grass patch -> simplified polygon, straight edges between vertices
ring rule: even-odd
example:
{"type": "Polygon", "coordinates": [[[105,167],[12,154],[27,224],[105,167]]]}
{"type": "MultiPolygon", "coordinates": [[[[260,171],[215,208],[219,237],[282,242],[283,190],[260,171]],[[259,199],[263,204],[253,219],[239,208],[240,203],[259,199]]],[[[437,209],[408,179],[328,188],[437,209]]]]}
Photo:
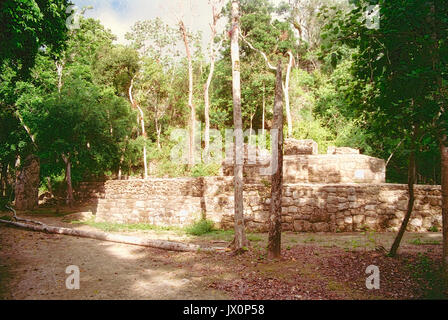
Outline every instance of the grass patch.
{"type": "Polygon", "coordinates": [[[188,234],[192,235],[199,236],[210,233],[210,232],[214,231],[214,222],[209,220],[203,219],[196,222],[192,224],[192,225],[185,228],[185,232],[188,234]]]}
{"type": "Polygon", "coordinates": [[[317,240],[313,237],[309,237],[303,240],[305,241],[302,242],[307,243],[311,243],[316,241],[317,240]]]}
{"type": "Polygon", "coordinates": [[[0,217],[1,220],[12,221],[12,217],[10,216],[5,215],[0,217]]]}
{"type": "MultiPolygon", "coordinates": [[[[173,227],[157,226],[150,224],[141,223],[133,224],[124,224],[104,222],[95,222],[94,219],[81,221],[77,220],[69,222],[72,224],[87,225],[106,232],[121,232],[144,231],[167,232],[173,232],[179,235],[186,235],[198,237],[211,241],[232,241],[234,234],[234,230],[221,230],[214,228],[214,224],[213,221],[207,220],[201,220],[189,226],[183,228],[179,227],[173,227]]],[[[261,242],[264,240],[262,235],[251,233],[246,234],[248,240],[252,242],[261,242]]]]}
{"type": "Polygon", "coordinates": [[[439,245],[441,242],[437,240],[427,240],[425,241],[420,238],[415,238],[417,239],[410,240],[409,243],[415,245],[439,245]]]}
{"type": "Polygon", "coordinates": [[[134,224],[124,224],[104,222],[96,222],[93,220],[89,220],[85,221],[71,221],[72,224],[79,224],[88,225],[106,232],[116,232],[123,231],[127,232],[136,231],[173,231],[177,232],[181,231],[181,228],[175,227],[171,227],[157,226],[149,224],[140,223],[134,224]]]}
{"type": "Polygon", "coordinates": [[[254,234],[247,234],[247,239],[252,242],[259,242],[263,241],[263,239],[260,235],[254,234]]]}

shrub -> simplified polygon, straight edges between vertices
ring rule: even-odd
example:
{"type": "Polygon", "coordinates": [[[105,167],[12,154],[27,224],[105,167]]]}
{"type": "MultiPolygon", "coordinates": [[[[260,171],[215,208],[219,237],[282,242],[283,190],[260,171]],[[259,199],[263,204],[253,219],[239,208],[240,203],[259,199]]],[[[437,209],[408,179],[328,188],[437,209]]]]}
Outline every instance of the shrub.
{"type": "Polygon", "coordinates": [[[189,234],[198,236],[212,232],[214,229],[214,222],[209,220],[203,219],[199,221],[186,228],[187,229],[185,231],[189,234]]]}
{"type": "Polygon", "coordinates": [[[9,199],[5,198],[0,198],[0,211],[10,211],[4,206],[9,205],[10,205],[10,203],[9,199]]]}
{"type": "Polygon", "coordinates": [[[211,176],[215,176],[219,175],[219,171],[221,166],[221,164],[215,163],[205,164],[201,163],[194,166],[191,171],[191,176],[194,177],[211,176]]]}
{"type": "Polygon", "coordinates": [[[431,226],[428,230],[428,231],[433,232],[438,232],[439,231],[438,227],[434,226],[431,226]]]}

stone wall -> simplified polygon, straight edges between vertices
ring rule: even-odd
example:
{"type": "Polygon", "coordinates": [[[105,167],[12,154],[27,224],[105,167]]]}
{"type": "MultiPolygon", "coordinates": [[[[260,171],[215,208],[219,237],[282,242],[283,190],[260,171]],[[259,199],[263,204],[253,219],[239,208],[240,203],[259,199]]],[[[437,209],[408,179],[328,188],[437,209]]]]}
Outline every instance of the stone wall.
{"type": "MultiPolygon", "coordinates": [[[[221,228],[233,228],[233,178],[219,177],[107,181],[103,183],[82,183],[79,189],[79,194],[84,201],[89,201],[96,213],[96,221],[102,221],[122,223],[147,223],[164,226],[185,226],[203,217],[213,220],[221,228]]],[[[379,231],[397,231],[405,214],[407,203],[407,186],[392,184],[285,184],[283,192],[283,229],[288,231],[307,232],[347,232],[364,230],[366,228],[379,231]]],[[[418,186],[416,188],[416,197],[415,208],[409,226],[409,230],[423,232],[432,227],[441,228],[441,186],[418,186]]],[[[244,185],[244,195],[246,224],[249,230],[258,231],[267,231],[267,220],[270,204],[270,184],[265,180],[263,183],[244,185]]]]}
{"type": "MultiPolygon", "coordinates": [[[[283,171],[283,175],[284,183],[384,183],[386,173],[384,160],[360,154],[332,154],[328,155],[304,155],[284,156],[283,171]]],[[[261,168],[269,168],[270,163],[266,160],[261,160],[254,163],[244,163],[244,171],[245,183],[259,183],[263,180],[270,180],[270,176],[262,176],[261,168]]],[[[226,176],[233,176],[233,164],[224,163],[223,168],[223,174],[226,176]]]]}

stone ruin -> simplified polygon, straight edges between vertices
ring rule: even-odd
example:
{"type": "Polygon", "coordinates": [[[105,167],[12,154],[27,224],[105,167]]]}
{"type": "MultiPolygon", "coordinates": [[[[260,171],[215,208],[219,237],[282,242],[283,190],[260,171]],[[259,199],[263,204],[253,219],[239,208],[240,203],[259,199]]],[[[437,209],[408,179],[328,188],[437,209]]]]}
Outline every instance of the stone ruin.
{"type": "MultiPolygon", "coordinates": [[[[345,147],[328,147],[328,154],[318,154],[318,144],[312,140],[306,140],[286,139],[284,145],[284,150],[283,179],[284,183],[385,183],[386,168],[384,160],[360,154],[359,150],[345,147]]],[[[270,164],[270,156],[268,151],[261,151],[252,146],[245,146],[244,168],[243,170],[246,183],[255,183],[271,178],[263,174],[263,168],[269,168],[270,164]],[[249,161],[249,151],[258,156],[255,161],[249,161]],[[251,148],[256,149],[256,151],[251,150],[251,148]]],[[[233,176],[233,167],[232,158],[223,162],[223,175],[228,176],[233,176]]]]}
{"type": "MultiPolygon", "coordinates": [[[[287,139],[285,146],[284,167],[284,178],[282,200],[282,231],[307,232],[349,232],[370,230],[381,231],[398,231],[407,209],[407,185],[385,183],[385,164],[383,160],[360,154],[357,149],[329,147],[327,154],[317,154],[317,143],[311,140],[300,141],[287,139]]],[[[217,227],[228,229],[233,228],[234,204],[233,163],[224,162],[222,176],[211,177],[134,180],[116,180],[82,183],[77,191],[79,199],[91,205],[97,222],[132,223],[146,223],[163,226],[185,226],[203,217],[214,221],[217,227]]],[[[251,231],[267,231],[269,226],[270,196],[270,176],[262,176],[259,169],[269,165],[270,157],[266,150],[259,150],[251,146],[246,146],[244,164],[244,212],[246,228],[251,231]],[[259,155],[255,161],[246,155],[250,153],[259,155]]],[[[415,205],[408,227],[409,231],[423,232],[441,227],[441,186],[415,185],[415,205]]]]}
{"type": "Polygon", "coordinates": [[[15,208],[21,211],[27,210],[31,210],[37,207],[38,203],[38,196],[40,180],[40,169],[39,158],[34,155],[29,155],[25,160],[22,167],[17,171],[15,186],[15,208]]]}

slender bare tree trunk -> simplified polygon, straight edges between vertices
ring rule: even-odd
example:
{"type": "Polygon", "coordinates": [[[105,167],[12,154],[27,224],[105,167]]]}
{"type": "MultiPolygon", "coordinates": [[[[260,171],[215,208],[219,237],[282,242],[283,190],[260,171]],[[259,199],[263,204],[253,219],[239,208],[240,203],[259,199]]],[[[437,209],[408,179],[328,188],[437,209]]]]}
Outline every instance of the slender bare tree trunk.
{"type": "Polygon", "coordinates": [[[213,21],[210,26],[211,30],[210,44],[210,69],[208,77],[206,83],[204,87],[204,101],[205,105],[204,110],[205,125],[204,134],[205,149],[204,150],[205,159],[207,162],[209,158],[208,151],[209,153],[210,137],[210,118],[209,114],[210,104],[209,92],[211,83],[213,76],[215,67],[216,51],[214,47],[214,43],[217,32],[217,23],[219,19],[220,15],[216,7],[215,3],[211,0],[213,21]]]}
{"type": "Polygon", "coordinates": [[[251,114],[250,115],[250,126],[249,137],[248,144],[251,144],[252,140],[253,123],[253,119],[255,115],[255,113],[251,114]]]}
{"type": "Polygon", "coordinates": [[[414,187],[416,176],[416,159],[415,142],[416,136],[414,133],[412,145],[412,150],[409,157],[408,178],[408,195],[409,199],[408,200],[407,211],[403,220],[401,226],[392,246],[388,255],[394,257],[396,254],[400,244],[403,236],[405,232],[413,210],[414,202],[415,198],[414,191],[414,187]]]}
{"type": "Polygon", "coordinates": [[[235,137],[234,150],[234,220],[235,236],[233,244],[236,253],[244,251],[244,247],[249,245],[245,232],[243,200],[243,133],[241,107],[240,67],[239,50],[239,45],[238,41],[239,37],[239,1],[233,0],[232,3],[232,12],[231,50],[232,68],[233,107],[235,137]]]}
{"type": "Polygon", "coordinates": [[[72,186],[71,173],[71,163],[70,154],[66,155],[62,153],[62,158],[64,162],[66,165],[65,175],[67,187],[67,189],[66,204],[70,207],[72,207],[74,203],[73,190],[72,186]]]}
{"type": "Polygon", "coordinates": [[[277,67],[276,84],[275,93],[274,112],[273,127],[277,134],[277,141],[274,140],[273,144],[271,162],[271,167],[276,169],[276,171],[272,172],[271,183],[271,205],[269,223],[268,258],[277,258],[281,256],[281,235],[282,227],[281,223],[282,207],[282,196],[283,174],[283,105],[282,82],[282,78],[281,63],[279,62],[277,67]],[[277,165],[274,164],[276,161],[277,165]]]}
{"type": "Polygon", "coordinates": [[[293,62],[293,56],[291,52],[292,51],[288,51],[289,58],[289,62],[287,68],[285,83],[284,87],[285,105],[287,119],[288,133],[288,138],[292,138],[292,131],[293,129],[291,112],[290,107],[289,87],[290,83],[290,75],[293,62]]]}
{"type": "Polygon", "coordinates": [[[144,172],[144,179],[146,179],[148,178],[148,174],[147,155],[147,145],[146,147],[147,135],[145,129],[144,115],[142,109],[138,106],[137,106],[140,113],[141,124],[142,130],[142,135],[144,138],[143,152],[144,172]]]}
{"type": "Polygon", "coordinates": [[[57,73],[58,77],[58,93],[61,93],[62,85],[62,78],[64,63],[63,61],[61,62],[56,62],[57,73]]]}
{"type": "Polygon", "coordinates": [[[122,165],[124,158],[123,154],[120,158],[120,161],[118,170],[117,179],[120,180],[122,179],[122,165]]]}
{"type": "Polygon", "coordinates": [[[195,138],[196,112],[193,103],[193,72],[192,59],[189,44],[188,36],[186,28],[184,23],[181,19],[179,22],[180,31],[181,31],[185,47],[188,64],[189,84],[189,92],[188,105],[190,109],[190,123],[189,146],[189,151],[188,164],[191,170],[195,163],[195,138]]]}
{"type": "MultiPolygon", "coordinates": [[[[291,137],[293,128],[292,123],[292,118],[290,108],[289,90],[290,76],[291,70],[294,60],[292,53],[288,51],[289,58],[289,62],[288,64],[285,85],[282,81],[282,88],[285,98],[286,110],[288,129],[288,137],[291,137]]],[[[252,49],[260,53],[266,62],[268,68],[272,70],[276,70],[276,68],[270,63],[266,54],[262,51],[256,48],[243,36],[241,36],[242,40],[252,49]]]]}
{"type": "MultiPolygon", "coordinates": [[[[441,155],[441,176],[442,210],[442,225],[443,239],[442,262],[445,279],[445,284],[448,284],[448,138],[443,127],[438,129],[440,130],[439,146],[441,155]]],[[[433,70],[437,76],[437,81],[438,89],[435,93],[435,101],[442,101],[439,117],[441,117],[447,112],[446,105],[444,102],[444,85],[442,76],[441,67],[440,40],[441,38],[439,34],[440,28],[438,25],[438,20],[436,16],[438,12],[438,5],[441,4],[437,1],[433,1],[430,3],[431,9],[431,23],[433,31],[432,36],[433,43],[434,45],[432,58],[433,66],[433,70]]]]}
{"type": "Polygon", "coordinates": [[[266,134],[265,133],[265,110],[266,106],[265,95],[265,85],[263,82],[263,93],[262,100],[263,98],[262,105],[262,109],[263,107],[262,114],[262,135],[266,134]]]}
{"type": "Polygon", "coordinates": [[[442,257],[445,274],[448,274],[448,138],[445,134],[440,140],[441,164],[441,179],[442,199],[442,203],[443,237],[443,253],[442,257]]]}
{"type": "Polygon", "coordinates": [[[133,86],[134,78],[132,78],[131,83],[129,89],[129,98],[131,103],[133,107],[138,109],[139,113],[138,122],[140,123],[141,127],[141,134],[144,138],[143,155],[144,175],[144,179],[147,179],[148,177],[147,155],[146,144],[147,136],[145,128],[144,115],[143,111],[141,108],[133,98],[132,92],[133,86]]]}
{"type": "Polygon", "coordinates": [[[161,134],[162,126],[157,123],[156,124],[156,130],[157,138],[156,136],[157,142],[157,146],[160,151],[161,149],[160,138],[161,134]]]}
{"type": "Polygon", "coordinates": [[[1,171],[0,188],[0,196],[1,196],[5,197],[6,195],[7,176],[7,172],[8,166],[4,164],[1,164],[1,171]]]}
{"type": "Polygon", "coordinates": [[[47,182],[49,191],[50,192],[52,199],[54,196],[54,195],[53,191],[50,177],[46,177],[47,182]]]}

